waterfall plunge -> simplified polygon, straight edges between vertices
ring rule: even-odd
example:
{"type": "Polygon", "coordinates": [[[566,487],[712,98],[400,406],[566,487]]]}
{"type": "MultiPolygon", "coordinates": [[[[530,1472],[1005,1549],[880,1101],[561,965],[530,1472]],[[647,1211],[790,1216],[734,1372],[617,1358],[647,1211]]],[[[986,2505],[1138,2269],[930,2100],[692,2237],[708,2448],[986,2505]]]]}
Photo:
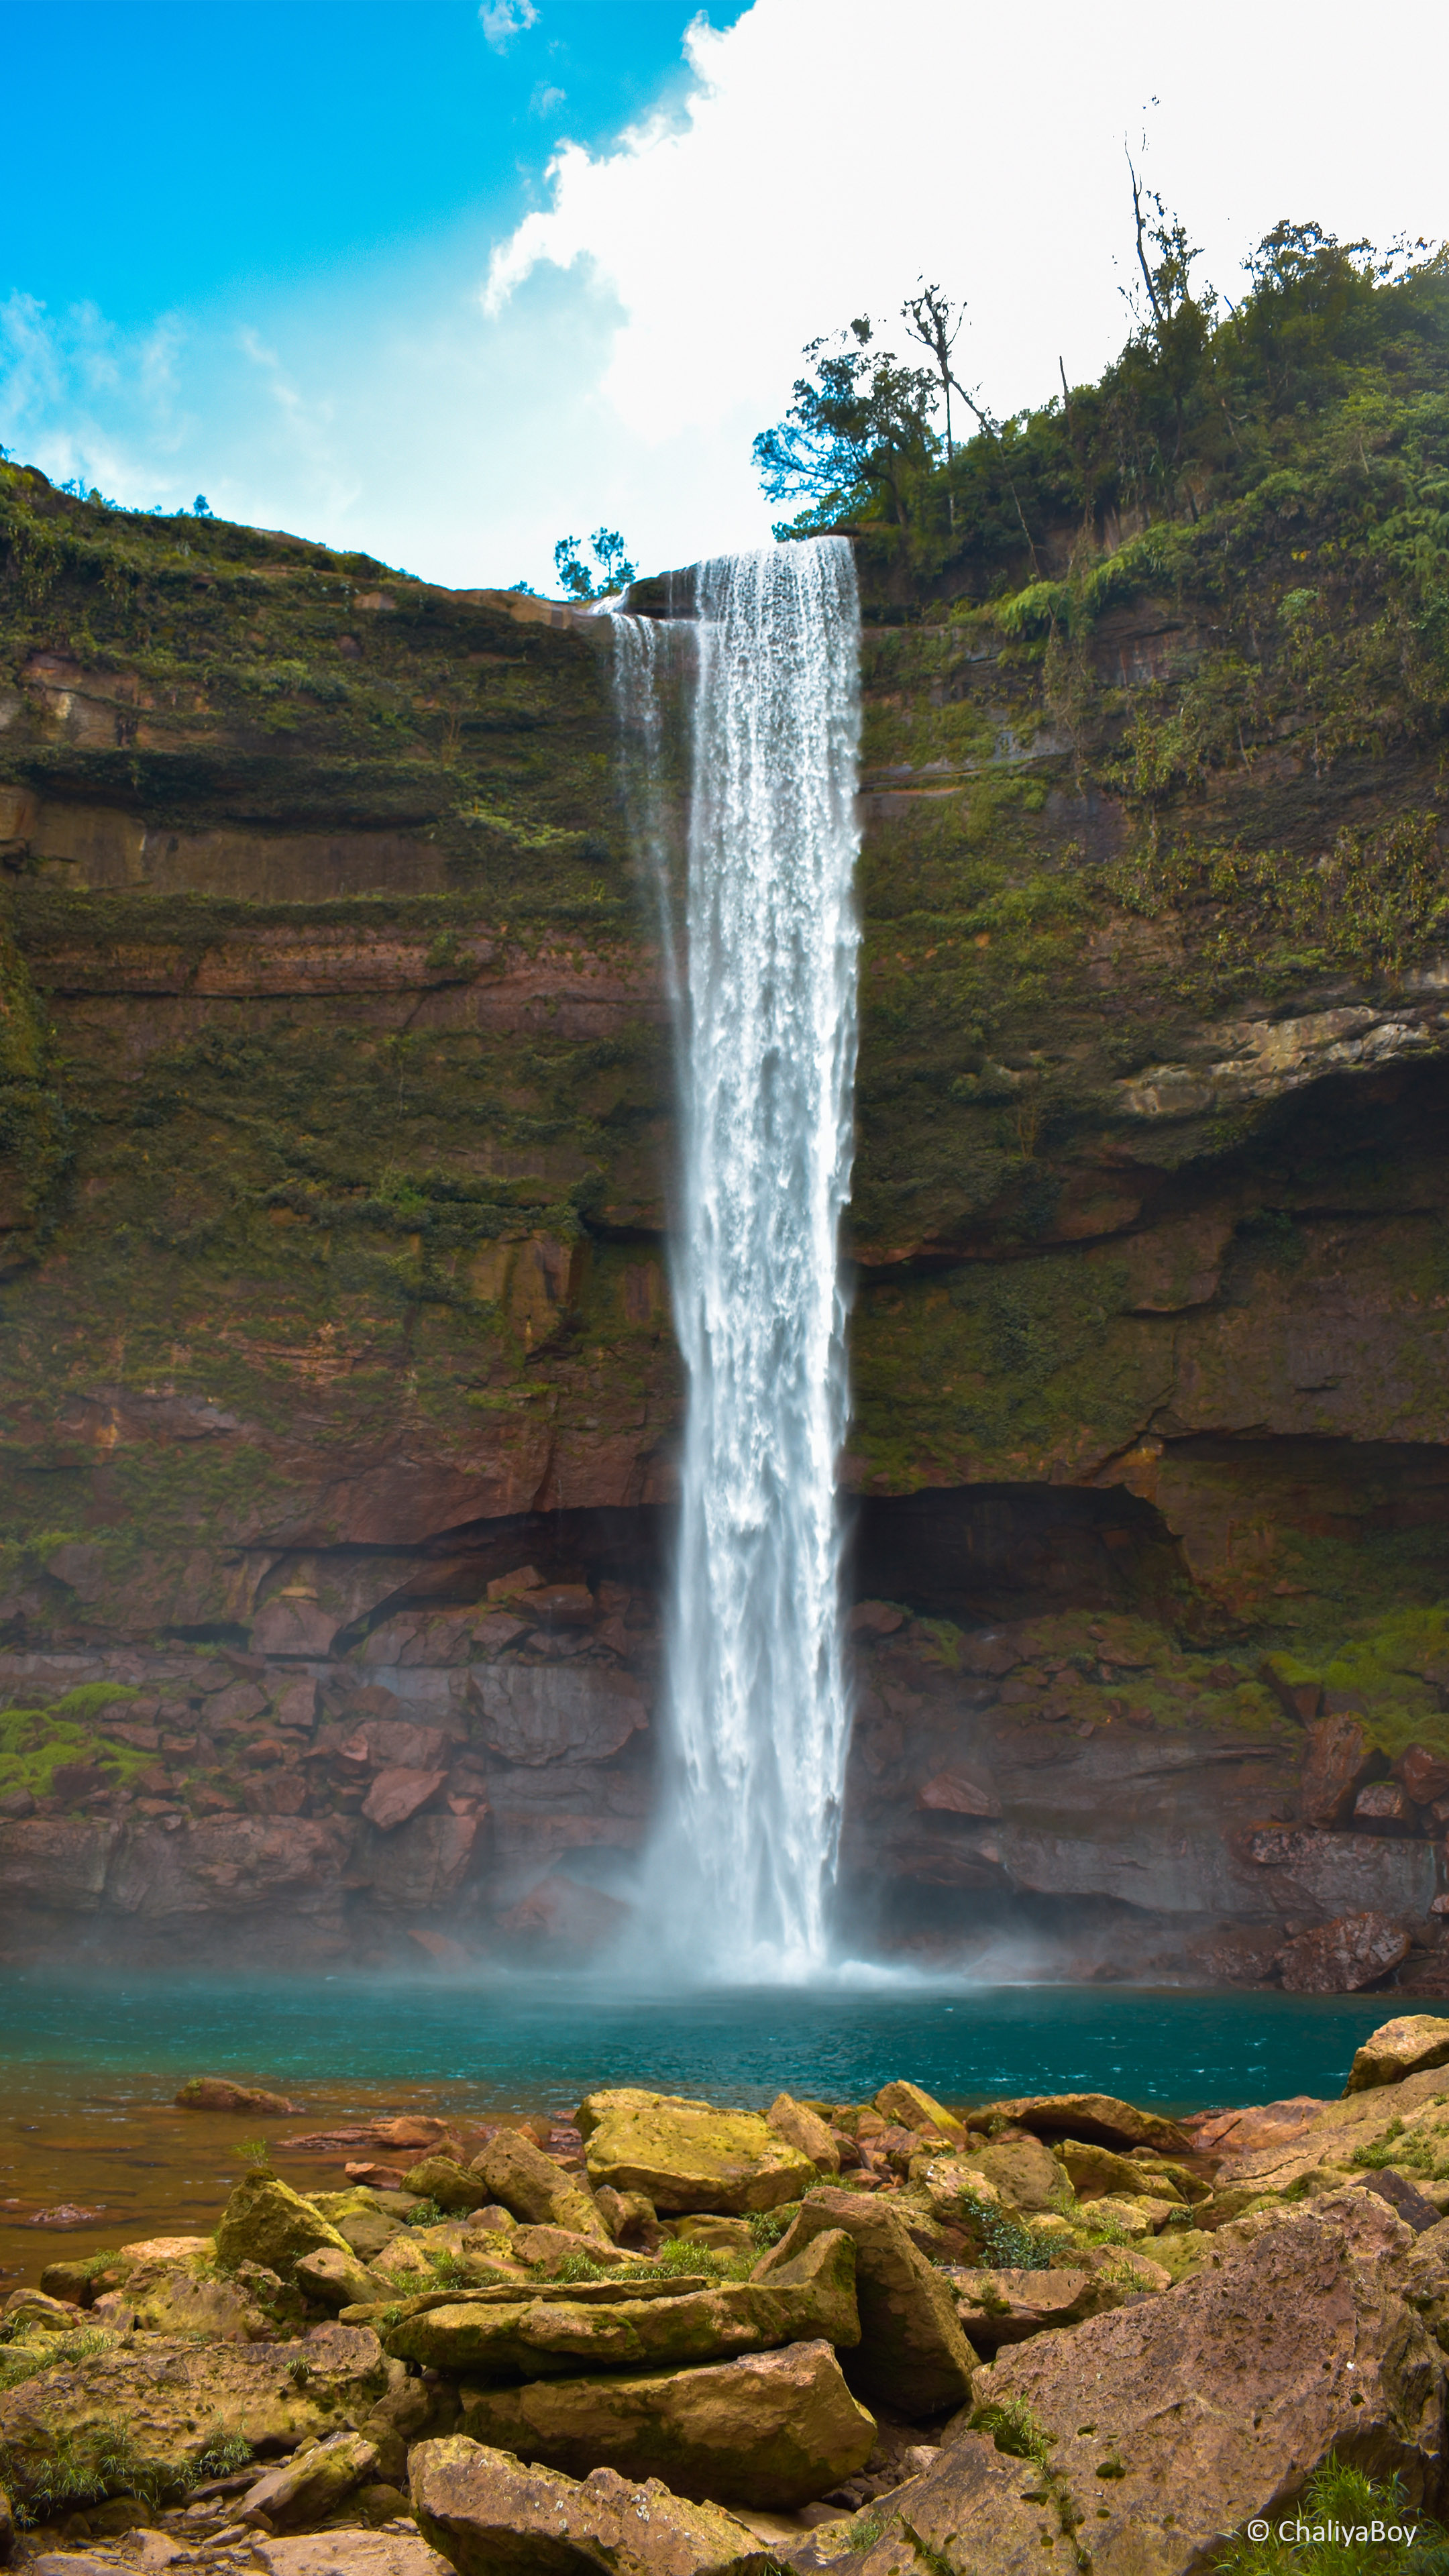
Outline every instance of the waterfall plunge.
{"type": "Polygon", "coordinates": [[[673,625],[621,616],[614,631],[622,717],[642,772],[635,817],[657,869],[675,1016],[681,1144],[671,1275],[675,1323],[688,1375],[679,1536],[668,1631],[670,1761],[663,1818],[650,1859],[645,1918],[670,1962],[704,1977],[800,1979],[824,1965],[850,1713],[841,1656],[836,1472],[849,1405],[837,1239],[851,1171],[858,935],[852,887],[859,840],[854,807],[859,736],[858,603],[849,543],[831,538],[710,561],[694,571],[694,620],[673,625]],[[688,717],[690,761],[685,865],[672,864],[661,781],[674,679],[688,717]]]}

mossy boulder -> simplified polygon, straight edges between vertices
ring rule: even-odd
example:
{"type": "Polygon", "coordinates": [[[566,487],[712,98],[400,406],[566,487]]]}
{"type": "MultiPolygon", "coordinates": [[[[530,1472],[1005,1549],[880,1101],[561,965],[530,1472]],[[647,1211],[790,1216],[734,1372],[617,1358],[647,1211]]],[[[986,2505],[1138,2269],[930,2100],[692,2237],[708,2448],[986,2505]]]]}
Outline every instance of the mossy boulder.
{"type": "Polygon", "coordinates": [[[1058,2207],[1073,2194],[1066,2169],[1035,2136],[997,2141],[972,2152],[970,2160],[996,2187],[1003,2200],[1018,2210],[1034,2212],[1058,2207]]]}
{"type": "Polygon", "coordinates": [[[578,2110],[590,2181],[622,2191],[644,2193],[658,2211],[672,2214],[705,2211],[731,2215],[774,2208],[800,2197],[818,2179],[814,2162],[775,2131],[762,2115],[739,2110],[723,2110],[703,2101],[620,2087],[588,2096],[578,2110]]]}
{"type": "Polygon", "coordinates": [[[243,2262],[254,2262],[276,2271],[285,2280],[292,2279],[298,2257],[324,2246],[343,2254],[352,2252],[345,2238],[310,2202],[270,2173],[247,2175],[231,2192],[216,2233],[216,2258],[223,2270],[235,2271],[243,2262]]]}
{"type": "Polygon", "coordinates": [[[466,2212],[486,2206],[499,2195],[490,2190],[476,2172],[447,2157],[433,2156],[424,2159],[409,2169],[404,2178],[407,2190],[450,2213],[466,2212]]]}
{"type": "Polygon", "coordinates": [[[484,2186],[480,2206],[494,2200],[521,2221],[554,2225],[608,2240],[611,2234],[588,2189],[568,2176],[528,2136],[510,2129],[500,2130],[473,2161],[468,2172],[484,2186]]]}
{"type": "Polygon", "coordinates": [[[790,2276],[809,2246],[829,2232],[840,2230],[853,2239],[856,2255],[856,2292],[862,2339],[845,2364],[851,2385],[867,2399],[913,2417],[924,2417],[962,2403],[970,2392],[975,2355],[959,2323],[950,2286],[911,2239],[900,2219],[889,2209],[841,2189],[821,2187],[811,2192],[781,2242],[755,2266],[755,2282],[790,2276]]]}
{"type": "Polygon", "coordinates": [[[1378,2028],[1357,2048],[1344,2089],[1345,2096],[1400,2082],[1410,2076],[1440,2067],[1449,2062],[1449,2020],[1429,2014],[1410,2014],[1393,2019],[1378,2028]]]}
{"type": "Polygon", "coordinates": [[[850,2393],[829,2343],[817,2340],[693,2369],[535,2381],[509,2388],[465,2383],[461,2392],[463,2430],[473,2439],[581,2477],[603,2465],[632,2478],[660,2477],[677,2494],[758,2508],[792,2509],[821,2495],[863,2467],[876,2441],[876,2420],[850,2393]]]}
{"type": "Polygon", "coordinates": [[[935,2132],[949,2139],[959,2139],[965,2136],[964,2124],[942,2104],[913,2083],[899,2080],[885,2085],[874,2098],[874,2106],[887,2121],[920,2132],[935,2132]]]}
{"type": "Polygon", "coordinates": [[[1187,2197],[1165,2174],[1157,2170],[1148,2171],[1132,2160],[1090,2142],[1067,2140],[1060,2142],[1054,2159],[1065,2172],[1079,2198],[1095,2200],[1106,2194],[1135,2195],[1150,2188],[1156,2196],[1179,2204],[1187,2197]]]}
{"type": "Polygon", "coordinates": [[[295,2268],[296,2283],[306,2296],[335,2313],[344,2307],[373,2300],[378,2294],[378,2285],[364,2264],[353,2255],[327,2247],[320,2247],[298,2258],[295,2268]]]}
{"type": "Polygon", "coordinates": [[[499,2380],[528,2379],[604,2369],[634,2370],[710,2360],[821,2338],[840,2348],[858,2345],[861,2331],[855,2296],[855,2253],[850,2238],[835,2230],[812,2240],[767,2280],[696,2289],[678,2297],[628,2295],[627,2289],[608,2299],[475,2299],[426,2308],[387,2331],[383,2342],[389,2355],[420,2365],[499,2380]]]}
{"type": "Polygon", "coordinates": [[[525,2467],[516,2459],[461,2436],[418,2445],[408,2462],[413,2509],[424,2535],[439,2546],[460,2576],[553,2576],[563,2563],[577,2576],[596,2569],[608,2576],[764,2576],[777,2564],[770,2549],[717,2505],[686,2502],[652,2478],[641,2489],[609,2468],[596,2469],[581,2483],[550,2470],[525,2467]]]}
{"type": "Polygon", "coordinates": [[[184,2488],[211,2442],[227,2435],[243,2437],[255,2449],[291,2450],[300,2440],[361,2423],[388,2388],[389,2367],[371,2330],[327,2324],[289,2343],[195,2342],[186,2337],[120,2341],[76,2364],[47,2369],[0,2397],[0,2448],[17,2502],[43,2486],[48,2464],[65,2454],[80,2476],[93,2475],[92,2493],[129,2492],[143,2469],[159,2492],[184,2488]]]}
{"type": "Polygon", "coordinates": [[[379,2449],[367,2436],[355,2430],[344,2430],[328,2436],[311,2449],[295,2456],[263,2475],[246,2494],[240,2510],[243,2521],[260,2521],[263,2529],[299,2528],[323,2519],[378,2469],[379,2449]]]}

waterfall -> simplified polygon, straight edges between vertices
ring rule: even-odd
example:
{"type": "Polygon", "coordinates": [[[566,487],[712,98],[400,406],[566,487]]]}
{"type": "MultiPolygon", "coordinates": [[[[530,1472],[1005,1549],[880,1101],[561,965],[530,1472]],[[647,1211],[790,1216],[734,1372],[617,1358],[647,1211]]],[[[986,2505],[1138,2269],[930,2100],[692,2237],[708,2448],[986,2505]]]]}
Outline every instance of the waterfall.
{"type": "Polygon", "coordinates": [[[837,1469],[849,1406],[837,1234],[850,1183],[856,1033],[855,794],[859,736],[858,603],[849,542],[826,539],[708,561],[694,570],[692,621],[616,620],[616,674],[636,768],[635,829],[657,868],[675,1024],[680,1153],[670,1270],[675,1324],[687,1374],[679,1530],[667,1631],[668,1769],[663,1813],[649,1861],[646,1913],[671,1962],[697,1975],[743,1979],[805,1977],[824,1965],[850,1719],[840,1631],[837,1469]],[[667,718],[678,707],[688,743],[687,827],[670,838],[667,718]]]}

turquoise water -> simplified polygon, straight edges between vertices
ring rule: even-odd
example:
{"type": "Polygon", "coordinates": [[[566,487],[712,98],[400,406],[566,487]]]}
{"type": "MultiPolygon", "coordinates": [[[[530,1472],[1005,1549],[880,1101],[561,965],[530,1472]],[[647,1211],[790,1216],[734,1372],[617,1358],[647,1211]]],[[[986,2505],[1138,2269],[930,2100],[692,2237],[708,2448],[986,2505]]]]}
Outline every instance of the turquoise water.
{"type": "Polygon", "coordinates": [[[133,1980],[73,1985],[17,1977],[0,1996],[0,2065],[45,2087],[45,2075],[124,2085],[131,2097],[165,2098],[186,2073],[227,2073],[292,2089],[431,2088],[445,2105],[561,2110],[596,2085],[628,2081],[749,2104],[767,2102],[781,2088],[817,2098],[860,2101],[900,2075],[949,2100],[1088,2088],[1182,2110],[1340,2091],[1356,2045],[1395,2010],[1395,1999],[1039,1987],[764,1990],[629,1998],[586,1980],[520,1983],[368,1982],[340,1977],[311,1982],[133,1980]]]}

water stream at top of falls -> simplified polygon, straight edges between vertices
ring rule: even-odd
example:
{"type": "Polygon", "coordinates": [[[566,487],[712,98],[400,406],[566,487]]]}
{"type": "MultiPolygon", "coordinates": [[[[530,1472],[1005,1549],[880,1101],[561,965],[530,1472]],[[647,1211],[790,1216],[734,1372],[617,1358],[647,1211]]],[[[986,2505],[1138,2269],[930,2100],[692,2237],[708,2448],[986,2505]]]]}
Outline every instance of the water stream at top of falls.
{"type": "Polygon", "coordinates": [[[620,717],[633,761],[635,827],[656,868],[675,1023],[680,1144],[670,1268],[675,1325],[687,1372],[679,1525],[667,1630],[668,1749],[664,1805],[645,1869],[644,1917],[655,1960],[701,1978],[800,1980],[826,1965],[850,1709],[842,1656],[837,1468],[848,1415],[845,1315],[837,1242],[851,1175],[858,933],[853,884],[858,848],[859,614],[851,546],[840,538],[712,559],[694,569],[691,619],[615,619],[620,717]],[[670,733],[689,757],[682,829],[668,827],[670,733]]]}

